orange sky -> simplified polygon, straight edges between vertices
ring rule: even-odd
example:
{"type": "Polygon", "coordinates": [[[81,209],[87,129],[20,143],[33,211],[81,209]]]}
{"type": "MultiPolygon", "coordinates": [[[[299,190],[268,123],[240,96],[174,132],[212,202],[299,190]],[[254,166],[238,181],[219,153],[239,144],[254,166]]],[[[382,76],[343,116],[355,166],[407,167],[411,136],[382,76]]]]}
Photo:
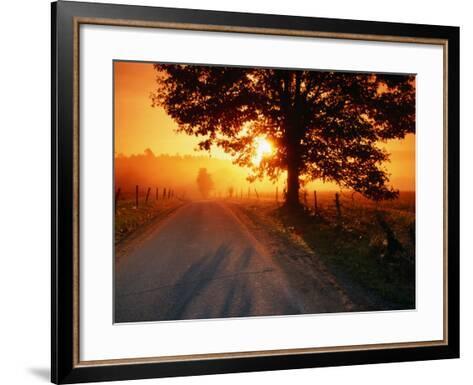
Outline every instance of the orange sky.
{"type": "MultiPolygon", "coordinates": [[[[195,151],[199,139],[193,136],[175,132],[177,125],[166,113],[162,108],[152,108],[150,94],[155,89],[155,72],[151,63],[123,62],[114,62],[114,93],[115,154],[129,155],[142,153],[145,149],[149,148],[156,154],[178,154],[205,155],[205,152],[195,151]]],[[[391,175],[391,183],[399,190],[415,190],[415,135],[409,133],[404,140],[391,140],[386,143],[380,143],[380,147],[384,148],[391,153],[391,162],[385,165],[391,175]]],[[[231,158],[219,148],[214,148],[211,156],[226,159],[231,158]]]]}

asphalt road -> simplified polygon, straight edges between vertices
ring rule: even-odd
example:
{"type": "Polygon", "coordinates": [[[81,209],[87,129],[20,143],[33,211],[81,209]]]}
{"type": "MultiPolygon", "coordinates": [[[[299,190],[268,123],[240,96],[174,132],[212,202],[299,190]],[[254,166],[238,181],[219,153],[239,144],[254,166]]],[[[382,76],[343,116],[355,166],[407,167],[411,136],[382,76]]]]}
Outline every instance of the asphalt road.
{"type": "MultiPolygon", "coordinates": [[[[246,227],[224,203],[211,201],[199,201],[184,205],[163,222],[157,226],[142,244],[115,264],[115,322],[127,322],[253,316],[284,315],[306,313],[308,308],[312,313],[318,310],[317,297],[308,305],[307,297],[291,285],[288,272],[283,271],[280,264],[276,263],[262,244],[248,231],[246,227]]],[[[327,311],[326,304],[321,301],[319,311],[327,311]]],[[[341,306],[338,302],[333,309],[341,306]]],[[[302,287],[299,281],[297,287],[302,287]]]]}

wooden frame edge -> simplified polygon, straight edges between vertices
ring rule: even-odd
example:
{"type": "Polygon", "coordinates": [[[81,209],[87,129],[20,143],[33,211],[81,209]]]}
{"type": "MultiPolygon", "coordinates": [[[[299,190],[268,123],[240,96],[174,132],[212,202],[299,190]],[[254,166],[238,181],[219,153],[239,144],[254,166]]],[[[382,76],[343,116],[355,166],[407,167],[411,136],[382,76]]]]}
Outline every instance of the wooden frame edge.
{"type": "MultiPolygon", "coordinates": [[[[73,270],[72,333],[72,364],[71,368],[74,372],[94,368],[117,366],[195,362],[218,360],[275,357],[283,357],[329,353],[356,352],[379,350],[393,350],[415,348],[446,348],[443,354],[446,358],[458,356],[456,339],[459,332],[455,330],[453,352],[449,348],[449,286],[449,246],[448,242],[449,228],[449,183],[456,179],[449,180],[449,144],[448,140],[449,122],[449,63],[451,59],[455,65],[458,58],[449,57],[449,42],[453,37],[455,57],[459,50],[457,36],[441,38],[411,37],[387,35],[325,32],[230,26],[206,24],[158,22],[149,21],[72,16],[73,44],[73,85],[72,129],[73,143],[73,165],[72,169],[73,183],[73,229],[72,266],[73,270]],[[316,348],[272,350],[226,353],[171,356],[131,358],[120,359],[85,361],[80,361],[79,266],[79,155],[79,53],[80,48],[79,35],[81,24],[182,29],[192,31],[206,31],[276,35],[338,39],[443,45],[444,55],[444,282],[444,300],[443,311],[444,321],[443,340],[429,341],[316,348]]],[[[58,257],[61,250],[57,242],[58,211],[57,200],[61,198],[56,190],[59,176],[64,171],[56,170],[61,162],[58,156],[58,129],[66,129],[59,126],[56,108],[59,104],[57,87],[60,81],[57,76],[61,63],[56,64],[58,53],[58,7],[53,2],[51,6],[52,24],[51,36],[52,40],[52,91],[51,95],[52,105],[52,181],[52,262],[53,266],[51,279],[52,287],[51,293],[53,309],[51,329],[52,333],[52,381],[57,382],[77,382],[72,377],[66,378],[60,373],[58,352],[62,346],[57,328],[61,322],[61,302],[58,298],[57,275],[60,269],[58,257]]],[[[457,79],[454,75],[454,92],[458,89],[457,79]]],[[[62,2],[62,6],[76,3],[62,2]]],[[[455,323],[457,316],[452,314],[455,323]]]]}
{"type": "MultiPolygon", "coordinates": [[[[304,354],[363,350],[394,349],[413,347],[443,346],[448,345],[448,332],[447,328],[448,316],[447,284],[448,282],[447,269],[444,269],[444,339],[436,341],[430,341],[339,346],[328,348],[287,349],[223,353],[149,357],[80,361],[79,292],[80,288],[79,271],[79,221],[77,212],[74,216],[75,220],[74,275],[74,315],[74,367],[134,364],[139,363],[153,363],[235,358],[240,357],[304,354]]],[[[79,141],[79,96],[80,24],[98,25],[187,30],[194,31],[203,31],[274,35],[284,36],[325,38],[421,44],[442,45],[444,53],[444,63],[448,63],[448,40],[444,39],[412,38],[403,38],[394,36],[366,35],[319,32],[269,29],[180,23],[146,22],[135,20],[95,18],[84,17],[73,17],[74,31],[74,142],[79,141]]],[[[79,145],[75,142],[74,164],[75,194],[74,201],[78,208],[79,180],[79,145]]],[[[446,100],[448,79],[446,64],[444,64],[444,101],[446,100]]],[[[445,115],[448,104],[444,102],[444,136],[447,137],[448,129],[447,119],[445,115]]],[[[448,267],[448,257],[444,249],[444,267],[448,267]]],[[[446,180],[444,180],[444,188],[446,188],[446,180]]],[[[445,203],[448,199],[444,194],[445,203]]],[[[445,153],[444,160],[448,158],[445,153]]],[[[444,172],[449,171],[444,167],[444,172]]]]}

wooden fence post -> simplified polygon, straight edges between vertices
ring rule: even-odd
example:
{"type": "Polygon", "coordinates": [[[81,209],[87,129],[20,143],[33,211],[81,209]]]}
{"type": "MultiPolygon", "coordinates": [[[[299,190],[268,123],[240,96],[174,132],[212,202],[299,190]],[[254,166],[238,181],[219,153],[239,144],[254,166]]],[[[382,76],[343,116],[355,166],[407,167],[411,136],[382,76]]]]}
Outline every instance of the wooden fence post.
{"type": "Polygon", "coordinates": [[[163,201],[166,197],[166,188],[163,188],[163,201]]]}
{"type": "Polygon", "coordinates": [[[149,186],[147,191],[145,203],[148,203],[149,196],[151,189],[149,186]]]}
{"type": "Polygon", "coordinates": [[[120,191],[121,191],[120,188],[118,188],[115,194],[115,214],[117,210],[117,209],[118,199],[119,201],[120,191]]]}
{"type": "Polygon", "coordinates": [[[136,208],[138,208],[139,200],[139,196],[138,198],[139,192],[139,187],[137,184],[135,187],[135,204],[136,208]]]}

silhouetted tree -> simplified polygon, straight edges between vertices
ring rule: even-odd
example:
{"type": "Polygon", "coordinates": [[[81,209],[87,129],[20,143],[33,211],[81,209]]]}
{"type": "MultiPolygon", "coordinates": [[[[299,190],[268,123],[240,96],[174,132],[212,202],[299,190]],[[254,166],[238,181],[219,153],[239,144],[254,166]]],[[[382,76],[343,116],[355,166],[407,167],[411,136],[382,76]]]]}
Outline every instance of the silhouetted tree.
{"type": "Polygon", "coordinates": [[[389,154],[377,146],[378,142],[393,138],[400,138],[415,131],[415,77],[410,75],[396,75],[357,73],[207,66],[156,64],[157,88],[151,96],[154,106],[162,106],[177,123],[180,131],[190,135],[201,136],[200,149],[208,150],[215,144],[234,156],[234,163],[254,169],[250,181],[267,175],[272,180],[277,179],[282,172],[287,171],[287,183],[286,204],[299,206],[299,190],[302,183],[317,179],[334,182],[343,187],[352,189],[371,199],[378,200],[395,198],[399,193],[387,184],[389,177],[382,163],[389,160],[389,154]],[[254,139],[262,135],[273,144],[275,152],[256,165],[252,160],[255,152],[254,139]]]}
{"type": "Polygon", "coordinates": [[[208,173],[206,168],[200,168],[198,174],[196,181],[198,185],[199,190],[202,196],[206,199],[214,188],[214,184],[211,175],[208,173]]]}

